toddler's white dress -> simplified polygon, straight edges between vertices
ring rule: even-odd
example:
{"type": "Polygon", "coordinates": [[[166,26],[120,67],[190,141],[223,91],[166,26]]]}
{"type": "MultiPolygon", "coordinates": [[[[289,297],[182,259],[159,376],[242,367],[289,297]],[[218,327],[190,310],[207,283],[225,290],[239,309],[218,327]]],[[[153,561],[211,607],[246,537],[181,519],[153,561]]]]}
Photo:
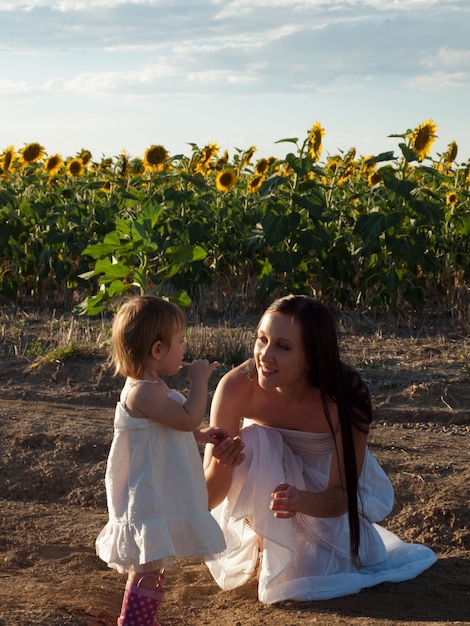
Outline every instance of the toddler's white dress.
{"type": "Polygon", "coordinates": [[[327,488],[330,464],[334,450],[334,441],[331,433],[312,433],[260,426],[246,420],[240,434],[245,444],[245,461],[234,472],[230,490],[225,500],[211,512],[224,532],[227,549],[207,564],[216,582],[224,589],[232,589],[246,583],[259,566],[258,598],[268,604],[290,599],[299,601],[322,600],[357,593],[363,588],[387,581],[396,582],[413,578],[435,562],[437,558],[431,549],[419,544],[408,544],[375,523],[390,513],[393,505],[393,488],[388,478],[368,449],[359,481],[358,494],[361,530],[359,555],[360,566],[353,562],[350,553],[348,515],[331,518],[316,518],[299,514],[287,519],[275,518],[269,507],[273,489],[282,482],[295,485],[300,489],[319,492],[327,488]],[[263,543],[262,558],[259,562],[259,537],[263,543]]]}
{"type": "MultiPolygon", "coordinates": [[[[208,558],[224,549],[225,543],[221,529],[208,510],[208,497],[200,453],[193,433],[175,430],[148,419],[131,417],[127,411],[125,401],[129,388],[116,407],[114,425],[114,436],[109,454],[105,480],[106,485],[109,520],[98,536],[96,542],[96,554],[110,566],[122,573],[128,570],[131,565],[138,571],[142,571],[142,565],[151,564],[158,568],[171,565],[172,557],[192,557],[208,558]]],[[[185,400],[184,396],[175,390],[168,394],[176,401],[182,404],[185,400]]],[[[158,381],[136,381],[131,384],[158,384],[158,381]]]]}

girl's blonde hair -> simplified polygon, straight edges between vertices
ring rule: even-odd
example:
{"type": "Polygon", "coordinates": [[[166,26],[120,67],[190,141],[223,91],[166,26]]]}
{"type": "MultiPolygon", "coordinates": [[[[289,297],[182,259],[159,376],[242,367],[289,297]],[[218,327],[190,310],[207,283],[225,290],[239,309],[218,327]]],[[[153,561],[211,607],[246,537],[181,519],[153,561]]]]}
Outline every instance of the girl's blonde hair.
{"type": "Polygon", "coordinates": [[[159,340],[164,344],[169,345],[174,334],[187,325],[184,314],[180,308],[174,304],[155,296],[135,296],[126,301],[115,316],[112,326],[111,345],[111,356],[115,374],[138,379],[142,376],[146,360],[154,343],[159,340]]]}

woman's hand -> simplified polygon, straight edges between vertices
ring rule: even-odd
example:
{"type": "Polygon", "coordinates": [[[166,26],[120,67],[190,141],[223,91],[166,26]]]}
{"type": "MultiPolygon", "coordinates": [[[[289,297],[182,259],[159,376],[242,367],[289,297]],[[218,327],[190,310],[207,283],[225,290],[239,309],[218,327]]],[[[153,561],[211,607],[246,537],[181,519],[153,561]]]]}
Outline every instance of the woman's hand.
{"type": "Polygon", "coordinates": [[[243,453],[244,444],[242,440],[239,436],[231,437],[227,437],[218,441],[212,450],[212,457],[216,459],[217,463],[226,466],[236,467],[242,463],[245,457],[243,453]]]}
{"type": "Polygon", "coordinates": [[[301,492],[295,486],[284,483],[280,483],[274,490],[272,494],[272,499],[270,505],[270,509],[274,512],[274,516],[278,518],[289,518],[294,516],[300,509],[300,496],[301,492]]]}

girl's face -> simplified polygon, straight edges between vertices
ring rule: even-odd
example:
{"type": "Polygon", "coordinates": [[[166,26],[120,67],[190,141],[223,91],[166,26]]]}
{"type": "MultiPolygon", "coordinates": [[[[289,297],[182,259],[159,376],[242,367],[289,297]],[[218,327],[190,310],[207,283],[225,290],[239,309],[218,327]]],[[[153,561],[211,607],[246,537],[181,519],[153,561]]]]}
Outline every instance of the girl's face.
{"type": "Polygon", "coordinates": [[[307,380],[308,367],[302,340],[300,324],[294,317],[274,312],[264,315],[260,323],[254,348],[254,356],[257,369],[259,387],[266,389],[284,387],[307,380]]]}
{"type": "Polygon", "coordinates": [[[185,345],[185,328],[179,328],[173,335],[170,344],[165,344],[161,346],[161,355],[158,367],[159,374],[166,376],[171,376],[177,373],[181,365],[184,353],[185,345]]]}

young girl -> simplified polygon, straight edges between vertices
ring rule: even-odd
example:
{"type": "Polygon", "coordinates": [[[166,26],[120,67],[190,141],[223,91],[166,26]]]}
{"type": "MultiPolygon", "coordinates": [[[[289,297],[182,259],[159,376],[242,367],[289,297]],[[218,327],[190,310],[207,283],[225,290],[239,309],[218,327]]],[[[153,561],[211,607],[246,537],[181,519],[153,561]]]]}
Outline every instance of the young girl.
{"type": "Polygon", "coordinates": [[[107,464],[106,481],[109,520],[95,541],[98,556],[119,572],[128,572],[128,577],[118,626],[158,626],[156,611],[163,597],[163,570],[172,563],[172,557],[198,556],[202,559],[224,550],[225,544],[222,532],[208,510],[208,498],[199,451],[196,442],[216,444],[227,435],[220,427],[196,430],[205,414],[208,396],[208,379],[218,363],[200,359],[193,362],[189,367],[190,388],[187,400],[179,392],[170,390],[161,377],[175,375],[181,365],[184,349],[185,319],[181,310],[171,303],[154,296],[142,296],[129,299],[116,315],[112,328],[112,358],[116,373],[127,378],[116,408],[113,439],[107,464]]]}

